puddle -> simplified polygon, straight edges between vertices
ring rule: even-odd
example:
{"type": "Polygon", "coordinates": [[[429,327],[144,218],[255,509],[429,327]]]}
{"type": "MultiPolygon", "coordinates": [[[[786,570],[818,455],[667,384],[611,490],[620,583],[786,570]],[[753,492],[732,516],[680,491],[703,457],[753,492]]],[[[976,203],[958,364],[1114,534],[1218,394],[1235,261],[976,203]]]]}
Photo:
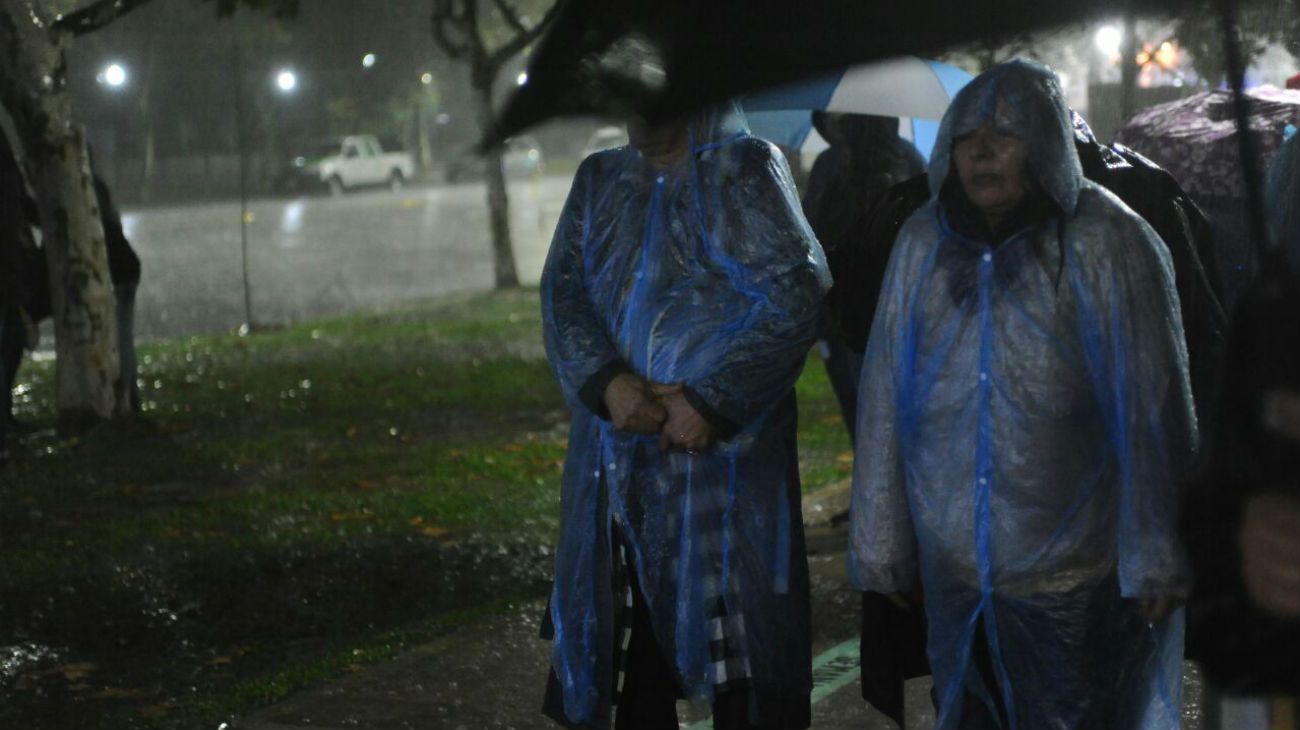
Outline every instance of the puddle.
{"type": "Polygon", "coordinates": [[[52,648],[33,643],[22,644],[0,647],[0,683],[7,685],[11,684],[17,677],[37,666],[58,662],[60,657],[57,651],[52,648]]]}

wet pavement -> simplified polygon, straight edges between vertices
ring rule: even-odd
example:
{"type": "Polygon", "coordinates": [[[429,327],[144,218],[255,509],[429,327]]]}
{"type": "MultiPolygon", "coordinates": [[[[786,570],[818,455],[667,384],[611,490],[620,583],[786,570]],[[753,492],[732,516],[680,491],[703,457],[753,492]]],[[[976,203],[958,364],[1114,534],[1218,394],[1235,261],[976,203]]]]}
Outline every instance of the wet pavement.
{"type": "MultiPolygon", "coordinates": [[[[348,312],[372,310],[448,293],[490,289],[494,283],[483,185],[469,184],[353,193],[341,198],[322,197],[252,201],[249,206],[248,269],[254,322],[267,325],[292,323],[348,312]]],[[[239,205],[236,201],[198,205],[125,210],[124,228],[143,261],[144,273],[137,301],[137,336],[147,339],[232,330],[245,322],[239,205]]],[[[537,283],[553,229],[571,182],[567,177],[549,177],[510,183],[511,220],[517,266],[523,283],[537,283]]]]}
{"type": "MultiPolygon", "coordinates": [[[[549,644],[537,638],[544,601],[537,601],[489,618],[381,664],[366,667],[349,676],[306,691],[231,724],[228,730],[487,730],[541,730],[556,727],[540,714],[541,695],[547,669],[549,644]]],[[[860,596],[849,588],[844,568],[845,528],[829,526],[829,517],[847,506],[847,484],[840,484],[805,499],[812,582],[814,657],[828,655],[856,636],[860,596]]],[[[819,730],[891,730],[897,726],[862,702],[855,670],[852,679],[820,700],[815,690],[812,728],[819,730]]],[[[927,678],[909,681],[906,688],[907,729],[924,730],[934,723],[927,678]]],[[[1183,728],[1199,730],[1200,722],[1195,706],[1199,696],[1199,681],[1189,665],[1183,728]]],[[[679,713],[683,730],[703,730],[712,726],[698,709],[680,703],[679,713]]],[[[846,655],[856,660],[856,649],[846,655]]]]}

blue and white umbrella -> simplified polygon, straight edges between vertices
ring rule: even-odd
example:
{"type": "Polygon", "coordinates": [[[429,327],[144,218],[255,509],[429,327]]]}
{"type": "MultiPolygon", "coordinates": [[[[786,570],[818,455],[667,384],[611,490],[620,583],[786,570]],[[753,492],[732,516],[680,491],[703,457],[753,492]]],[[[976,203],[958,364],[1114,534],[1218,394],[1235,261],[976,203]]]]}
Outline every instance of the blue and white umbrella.
{"type": "Polygon", "coordinates": [[[811,110],[900,117],[900,136],[911,141],[928,161],[938,130],[938,124],[953,97],[973,77],[964,70],[944,63],[912,57],[900,57],[881,62],[864,65],[749,95],[742,103],[752,131],[756,135],[811,157],[828,146],[811,125],[811,110]]]}

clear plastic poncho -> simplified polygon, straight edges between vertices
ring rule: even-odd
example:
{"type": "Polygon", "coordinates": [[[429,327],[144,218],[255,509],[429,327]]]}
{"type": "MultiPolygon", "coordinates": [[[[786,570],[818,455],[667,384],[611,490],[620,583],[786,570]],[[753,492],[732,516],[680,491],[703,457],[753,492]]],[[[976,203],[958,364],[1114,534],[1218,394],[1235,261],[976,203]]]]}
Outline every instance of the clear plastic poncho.
{"type": "Polygon", "coordinates": [[[654,623],[657,642],[676,669],[688,699],[706,701],[739,670],[752,690],[750,717],[759,721],[779,698],[805,696],[811,689],[807,568],[802,543],[793,387],[811,345],[829,277],[821,250],[803,217],[786,162],[771,144],[749,136],[735,108],[701,114],[690,121],[690,155],[672,170],[657,171],[631,146],[595,154],[581,164],[552,243],[542,280],[544,332],[548,354],[573,416],[562,490],[562,524],[550,614],[555,627],[552,666],[563,689],[566,715],[577,726],[609,727],[613,648],[610,540],[613,523],[631,546],[637,577],[654,623]],[[660,451],[657,437],[622,433],[590,410],[578,396],[585,382],[613,361],[656,383],[685,383],[718,414],[741,428],[737,435],[695,454],[660,451]]]}
{"type": "Polygon", "coordinates": [[[1154,232],[1113,195],[1083,178],[1072,142],[1069,115],[1054,75],[1041,65],[1020,61],[999,65],[958,94],[942,123],[931,172],[933,199],[906,222],[893,252],[864,360],[851,514],[850,576],[858,590],[905,594],[921,580],[929,628],[928,651],[936,687],[940,730],[958,727],[970,701],[992,706],[994,691],[1018,730],[1177,728],[1180,715],[1182,615],[1149,627],[1130,598],[1187,594],[1188,574],[1176,531],[1181,494],[1178,473],[1194,444],[1195,427],[1183,337],[1169,254],[1154,232]],[[951,174],[953,141],[985,124],[1027,143],[1031,178],[1062,214],[1013,234],[995,248],[952,230],[940,192],[951,174]],[[975,640],[984,641],[994,682],[984,683],[972,660],[975,640]]]}

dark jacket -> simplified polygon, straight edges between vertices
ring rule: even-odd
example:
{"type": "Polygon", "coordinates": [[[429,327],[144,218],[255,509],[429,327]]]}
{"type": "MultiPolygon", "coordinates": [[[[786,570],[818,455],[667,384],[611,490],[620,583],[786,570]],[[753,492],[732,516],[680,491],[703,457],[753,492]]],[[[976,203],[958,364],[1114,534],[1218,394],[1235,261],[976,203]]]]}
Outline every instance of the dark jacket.
{"type": "Polygon", "coordinates": [[[1249,694],[1300,694],[1300,621],[1279,619],[1256,609],[1249,601],[1242,575],[1242,557],[1238,537],[1246,499],[1270,489],[1300,499],[1300,445],[1263,427],[1263,402],[1270,390],[1300,391],[1300,224],[1300,139],[1293,138],[1276,154],[1268,170],[1265,199],[1275,249],[1265,257],[1261,281],[1249,288],[1236,309],[1225,366],[1218,422],[1219,444],[1204,472],[1192,485],[1185,527],[1189,552],[1199,579],[1188,607],[1188,657],[1199,660],[1208,678],[1221,688],[1249,694]]]}
{"type": "Polygon", "coordinates": [[[39,302],[48,300],[48,285],[42,252],[36,245],[31,226],[38,224],[35,205],[27,191],[25,180],[16,156],[5,135],[0,134],[0,313],[19,306],[31,313],[39,308],[39,302]]]}
{"type": "Polygon", "coordinates": [[[142,267],[140,260],[131,247],[124,233],[120,215],[113,202],[108,187],[97,174],[94,178],[94,187],[99,208],[102,226],[104,230],[111,279],[115,287],[126,286],[137,286],[140,280],[142,267]]]}
{"type": "MultiPolygon", "coordinates": [[[[802,201],[804,212],[825,253],[832,271],[854,267],[854,255],[862,253],[858,244],[866,237],[868,221],[875,200],[895,185],[924,172],[924,160],[912,144],[898,137],[898,118],[861,115],[828,115],[818,112],[813,117],[819,132],[832,143],[814,163],[802,201]]],[[[833,285],[828,297],[832,318],[844,308],[837,302],[865,295],[854,280],[854,286],[833,285]]],[[[873,303],[879,288],[879,280],[871,294],[873,303]]],[[[879,267],[883,276],[883,261],[879,267]]]]}
{"type": "Polygon", "coordinates": [[[1221,689],[1245,694],[1300,694],[1300,621],[1279,619],[1259,610],[1249,601],[1242,575],[1242,555],[1237,538],[1246,498],[1266,490],[1280,490],[1300,499],[1300,449],[1295,442],[1262,428],[1261,408],[1264,395],[1274,389],[1300,390],[1300,274],[1286,272],[1279,256],[1265,270],[1265,279],[1247,291],[1237,309],[1224,367],[1223,390],[1218,427],[1219,441],[1208,466],[1192,486],[1185,522],[1188,550],[1198,580],[1188,607],[1187,657],[1199,661],[1207,678],[1221,689]]]}

